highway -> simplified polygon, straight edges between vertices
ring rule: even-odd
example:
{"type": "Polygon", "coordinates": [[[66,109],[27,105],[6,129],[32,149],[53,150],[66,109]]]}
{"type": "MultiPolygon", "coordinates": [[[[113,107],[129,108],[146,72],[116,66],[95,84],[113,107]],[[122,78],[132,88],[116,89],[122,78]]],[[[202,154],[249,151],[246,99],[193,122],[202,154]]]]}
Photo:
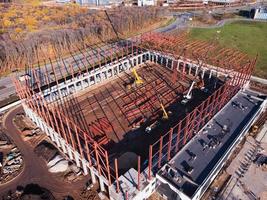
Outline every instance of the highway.
{"type": "Polygon", "coordinates": [[[79,196],[79,192],[85,185],[85,180],[89,180],[84,177],[83,181],[74,182],[71,184],[62,181],[57,177],[53,174],[49,172],[45,162],[42,158],[38,157],[34,152],[32,147],[28,144],[21,138],[20,133],[14,125],[13,120],[17,113],[21,113],[23,111],[22,106],[17,106],[19,107],[14,108],[7,113],[3,119],[3,123],[4,131],[13,141],[21,152],[23,159],[24,163],[24,167],[20,175],[15,178],[9,182],[0,186],[0,194],[6,194],[9,190],[14,189],[18,186],[24,186],[31,183],[37,184],[51,191],[55,195],[66,195],[70,194],[70,190],[72,195],[79,196]]]}

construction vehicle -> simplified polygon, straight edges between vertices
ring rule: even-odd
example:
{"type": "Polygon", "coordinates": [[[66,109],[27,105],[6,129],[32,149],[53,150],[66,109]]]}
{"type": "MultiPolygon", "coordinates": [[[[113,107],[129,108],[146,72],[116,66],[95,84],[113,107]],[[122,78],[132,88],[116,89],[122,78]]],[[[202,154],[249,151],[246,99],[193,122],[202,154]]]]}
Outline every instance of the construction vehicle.
{"type": "Polygon", "coordinates": [[[173,113],[170,111],[167,112],[163,104],[161,103],[160,105],[163,112],[162,120],[163,119],[164,120],[168,120],[169,119],[169,115],[170,115],[173,113]]]}
{"type": "Polygon", "coordinates": [[[163,113],[162,119],[168,119],[169,118],[168,114],[165,109],[162,103],[160,105],[162,109],[163,113]]]}
{"type": "Polygon", "coordinates": [[[204,90],[205,89],[204,84],[205,86],[204,80],[201,78],[199,82],[198,81],[197,86],[200,90],[204,90]]]}
{"type": "Polygon", "coordinates": [[[126,88],[129,90],[136,87],[137,86],[143,83],[143,81],[139,75],[137,73],[136,69],[133,69],[132,71],[134,75],[134,79],[130,81],[130,82],[126,84],[126,88]]]}
{"type": "Polygon", "coordinates": [[[143,81],[139,75],[138,75],[136,70],[137,69],[133,68],[133,73],[135,77],[135,84],[138,85],[142,84],[143,82],[143,81]]]}
{"type": "Polygon", "coordinates": [[[169,115],[170,115],[173,113],[170,111],[167,112],[162,102],[161,103],[161,99],[160,96],[156,93],[157,98],[160,104],[161,110],[162,108],[163,114],[162,119],[164,120],[168,120],[169,119],[169,115]]]}
{"type": "Polygon", "coordinates": [[[189,103],[188,102],[192,97],[192,91],[194,86],[196,82],[194,81],[193,81],[186,95],[183,96],[183,100],[180,102],[183,104],[189,103]]]}
{"type": "Polygon", "coordinates": [[[145,132],[148,133],[149,133],[154,129],[160,125],[161,124],[157,121],[154,122],[148,126],[146,127],[145,132]]]}

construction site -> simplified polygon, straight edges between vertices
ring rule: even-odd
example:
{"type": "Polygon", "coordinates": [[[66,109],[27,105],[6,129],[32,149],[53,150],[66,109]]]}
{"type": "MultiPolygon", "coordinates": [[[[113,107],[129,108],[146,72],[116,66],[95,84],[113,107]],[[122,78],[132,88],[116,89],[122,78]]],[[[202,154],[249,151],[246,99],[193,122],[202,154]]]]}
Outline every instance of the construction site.
{"type": "Polygon", "coordinates": [[[28,63],[25,75],[13,79],[14,83],[26,114],[42,131],[46,133],[58,148],[83,171],[84,175],[90,174],[92,184],[99,183],[101,193],[110,199],[146,199],[156,190],[168,198],[193,199],[200,199],[207,188],[221,168],[234,147],[243,136],[264,109],[265,103],[265,97],[247,89],[251,74],[255,66],[257,58],[250,58],[243,53],[236,50],[221,47],[213,42],[193,41],[188,39],[185,33],[177,36],[155,33],[147,33],[129,40],[123,40],[101,46],[99,45],[85,49],[77,49],[78,54],[71,54],[72,59],[65,59],[59,56],[55,62],[50,59],[41,59],[38,68],[28,63]],[[209,153],[207,158],[205,152],[209,153]]]}

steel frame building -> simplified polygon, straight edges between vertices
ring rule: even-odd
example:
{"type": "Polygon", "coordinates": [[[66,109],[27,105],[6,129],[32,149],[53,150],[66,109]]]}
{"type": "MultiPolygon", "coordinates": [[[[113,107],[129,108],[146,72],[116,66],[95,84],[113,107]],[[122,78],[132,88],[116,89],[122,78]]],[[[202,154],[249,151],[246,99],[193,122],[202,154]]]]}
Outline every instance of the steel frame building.
{"type": "Polygon", "coordinates": [[[245,55],[234,50],[222,48],[211,43],[196,41],[190,41],[183,35],[176,37],[149,33],[130,40],[122,41],[92,50],[79,50],[80,56],[72,55],[72,62],[60,58],[54,64],[49,58],[49,64],[44,59],[45,67],[37,69],[28,65],[27,73],[28,77],[24,81],[14,80],[17,93],[22,101],[22,105],[27,116],[41,128],[61,150],[83,170],[84,174],[90,173],[93,184],[98,180],[101,191],[105,191],[110,199],[141,199],[148,198],[155,189],[156,183],[155,173],[177,153],[216,113],[220,111],[229,100],[248,83],[257,59],[250,59],[245,55]],[[74,121],[63,114],[54,104],[67,96],[107,81],[129,70],[146,62],[155,62],[165,67],[172,72],[171,81],[175,82],[179,79],[185,79],[187,75],[198,76],[216,77],[220,78],[225,82],[215,92],[188,114],[167,132],[160,137],[158,141],[153,144],[149,145],[149,153],[147,161],[142,163],[139,155],[137,169],[132,168],[124,174],[119,174],[117,159],[111,161],[108,151],[99,143],[92,138],[90,134],[80,128],[74,121]],[[129,177],[135,177],[130,182],[129,177]]]}

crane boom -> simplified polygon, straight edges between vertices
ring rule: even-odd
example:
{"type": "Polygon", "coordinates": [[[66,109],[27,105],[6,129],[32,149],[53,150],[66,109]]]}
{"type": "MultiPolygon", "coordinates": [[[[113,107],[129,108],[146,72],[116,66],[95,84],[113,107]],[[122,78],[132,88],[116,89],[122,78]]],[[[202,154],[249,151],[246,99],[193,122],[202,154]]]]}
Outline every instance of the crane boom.
{"type": "Polygon", "coordinates": [[[184,98],[189,99],[193,98],[192,97],[192,90],[195,83],[195,81],[193,81],[187,93],[184,97],[184,98]]]}
{"type": "Polygon", "coordinates": [[[162,109],[163,113],[163,117],[162,118],[164,119],[168,119],[169,118],[168,114],[165,109],[165,108],[162,103],[160,105],[162,109]]]}
{"type": "Polygon", "coordinates": [[[139,76],[137,73],[136,69],[133,69],[133,73],[135,77],[135,83],[138,85],[143,83],[143,81],[139,76]]]}

